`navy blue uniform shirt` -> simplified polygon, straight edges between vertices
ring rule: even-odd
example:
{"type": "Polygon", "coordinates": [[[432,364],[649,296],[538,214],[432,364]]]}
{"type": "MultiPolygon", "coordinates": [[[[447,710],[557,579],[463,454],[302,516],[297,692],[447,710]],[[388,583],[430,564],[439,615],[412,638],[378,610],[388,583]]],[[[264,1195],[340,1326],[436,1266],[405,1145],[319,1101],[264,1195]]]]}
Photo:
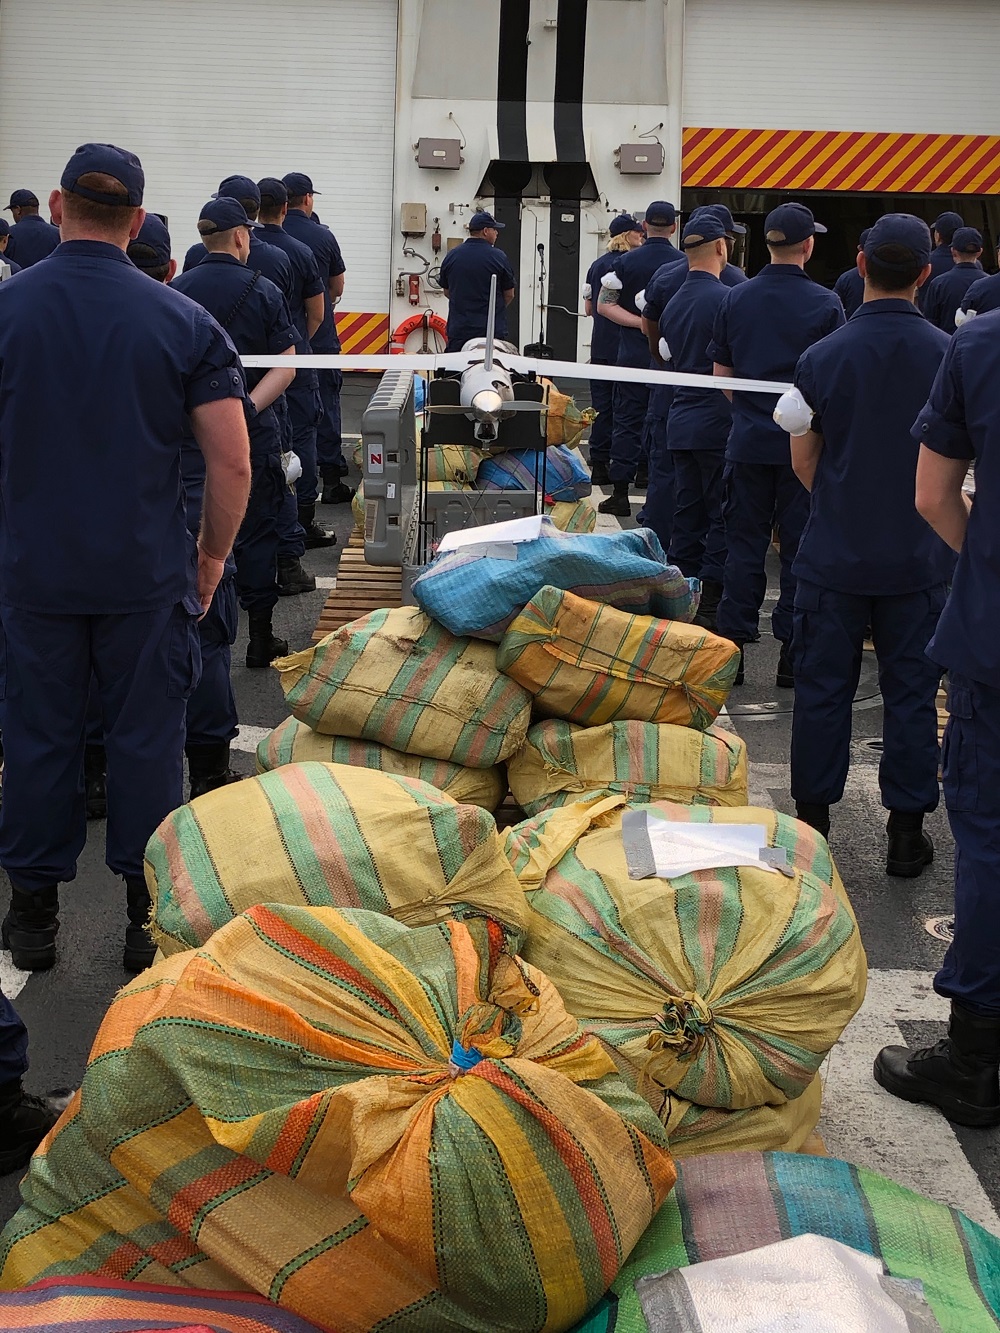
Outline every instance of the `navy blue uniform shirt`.
{"type": "MultiPolygon", "coordinates": [[[[645,289],[647,284],[659,268],[668,263],[675,263],[683,258],[667,237],[648,236],[642,245],[633,250],[616,255],[611,270],[623,284],[618,294],[618,306],[636,316],[642,313],[637,307],[635,298],[645,289]]],[[[650,367],[651,358],[647,339],[641,328],[619,327],[619,336],[617,364],[646,369],[650,367]]]]}
{"type": "MultiPolygon", "coordinates": [[[[688,271],[685,265],[686,277],[679,290],[669,301],[659,321],[659,329],[670,350],[672,369],[685,373],[712,374],[712,361],[708,354],[715,319],[727,289],[719,279],[704,271],[688,271]]],[[[672,394],[667,440],[670,450],[725,449],[732,422],[731,406],[724,393],[718,390],[675,387],[672,394]]]]}
{"type": "Polygon", "coordinates": [[[305,301],[325,291],[325,285],[320,276],[318,266],[311,250],[286,232],[280,224],[263,224],[260,234],[263,241],[283,251],[289,261],[292,272],[292,290],[288,298],[290,313],[300,336],[295,349],[302,354],[308,354],[311,349],[309,340],[305,301]]]}
{"type": "Polygon", "coordinates": [[[288,209],[283,226],[287,233],[311,250],[324,286],[324,321],[311,340],[312,351],[322,354],[335,354],[341,351],[332,299],[329,294],[329,280],[347,271],[339,245],[332,231],[300,209],[288,209]]]}
{"type": "MultiPolygon", "coordinates": [[[[286,256],[276,247],[259,239],[257,231],[250,231],[250,257],[247,266],[252,270],[259,270],[263,276],[279,288],[287,300],[291,301],[293,289],[293,277],[291,265],[286,256]]],[[[181,273],[187,273],[202,263],[209,253],[202,242],[196,242],[186,253],[181,273]]]]}
{"type": "MultiPolygon", "coordinates": [[[[753,279],[728,291],[718,313],[708,354],[712,361],[733,369],[736,377],[790,382],[800,355],[811,345],[846,322],[841,302],[833,292],[817,284],[796,264],[767,264],[753,279]]],[[[790,464],[789,436],[774,423],[772,416],[777,399],[771,394],[740,393],[733,395],[733,425],[727,448],[728,461],[773,464],[790,464]]]]}
{"type": "Polygon", "coordinates": [[[844,309],[846,317],[850,318],[854,313],[862,305],[864,297],[864,280],[856,266],[845,271],[838,277],[833,290],[840,299],[844,309]]]}
{"type": "Polygon", "coordinates": [[[1000,379],[1000,312],[993,312],[964,324],[952,338],[926,404],[918,415],[912,429],[913,437],[941,456],[975,462],[977,484],[964,545],[957,564],[950,595],[927,653],[937,664],[993,688],[1000,688],[1000,441],[1000,401],[996,390],[1000,379]]]}
{"type": "Polygon", "coordinates": [[[975,262],[963,262],[953,266],[949,271],[929,281],[925,286],[928,290],[923,310],[927,319],[938,328],[949,334],[954,334],[956,328],[955,315],[968,291],[982,276],[982,269],[975,262]]]}
{"type": "Polygon", "coordinates": [[[449,343],[463,343],[471,339],[486,336],[489,296],[492,275],[497,274],[496,338],[507,339],[508,327],[503,293],[515,288],[515,277],[507,255],[481,237],[471,236],[446,254],[441,266],[440,283],[447,293],[449,304],[447,323],[449,343]]]}
{"type": "Polygon", "coordinates": [[[985,314],[1000,308],[1000,273],[984,277],[980,277],[972,283],[966,292],[961,304],[961,310],[966,311],[973,310],[978,314],[985,314]]]}
{"type": "MultiPolygon", "coordinates": [[[[204,307],[226,331],[239,352],[246,355],[279,355],[295,345],[298,335],[282,292],[265,277],[259,275],[254,282],[255,271],[234,256],[224,253],[206,253],[204,260],[188,273],[175,278],[172,286],[204,307]]],[[[248,428],[254,453],[279,447],[280,427],[272,405],[257,413],[248,402],[248,428]]],[[[267,371],[244,371],[248,390],[253,390],[267,371]]]]}
{"type": "Polygon", "coordinates": [[[180,452],[188,413],[203,403],[244,396],[242,371],[233,344],[205,310],[179,293],[149,279],[113,244],[82,240],[63,243],[47,261],[0,285],[0,587],[4,604],[40,613],[97,615],[143,612],[178,604],[195,589],[195,548],[186,526],[180,452]]]}
{"type": "Polygon", "coordinates": [[[888,596],[912,593],[947,582],[954,562],[949,551],[920,516],[915,508],[915,480],[918,449],[910,434],[913,418],[926,398],[948,346],[947,336],[928,323],[908,300],[889,298],[864,303],[847,324],[803,352],[793,380],[815,413],[812,429],[823,436],[807,521],[792,568],[796,577],[835,591],[863,596],[888,596]]]}
{"type": "Polygon", "coordinates": [[[21,271],[21,266],[10,259],[5,251],[4,253],[0,253],[0,263],[5,263],[9,269],[12,276],[21,271]]]}
{"type": "Polygon", "coordinates": [[[9,239],[5,257],[9,260],[15,260],[22,269],[30,267],[51,254],[60,243],[60,234],[58,228],[47,222],[38,215],[27,215],[10,228],[9,239]]]}
{"type": "Polygon", "coordinates": [[[917,290],[917,304],[920,309],[924,311],[930,286],[935,278],[949,271],[954,265],[950,243],[942,243],[932,249],[929,261],[931,266],[931,273],[925,283],[917,290]]]}
{"type": "MultiPolygon", "coordinates": [[[[653,276],[645,290],[645,300],[642,314],[648,320],[658,324],[667,304],[680,289],[686,278],[688,271],[688,257],[682,254],[677,261],[662,266],[653,276]]],[[[746,274],[737,266],[727,263],[721,276],[721,282],[724,288],[737,286],[748,281],[746,274]]]]}
{"type": "Polygon", "coordinates": [[[611,271],[617,252],[601,254],[589,268],[586,278],[586,285],[589,289],[593,315],[593,325],[591,345],[591,360],[614,364],[617,359],[620,327],[599,313],[599,301],[602,277],[611,271]]]}

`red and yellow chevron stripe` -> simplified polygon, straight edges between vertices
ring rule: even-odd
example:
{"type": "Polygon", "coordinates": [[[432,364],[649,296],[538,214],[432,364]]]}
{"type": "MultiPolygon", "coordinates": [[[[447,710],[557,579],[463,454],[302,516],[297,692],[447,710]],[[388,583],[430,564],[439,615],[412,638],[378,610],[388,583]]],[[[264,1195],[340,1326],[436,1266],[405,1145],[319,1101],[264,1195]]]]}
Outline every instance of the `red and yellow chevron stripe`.
{"type": "Polygon", "coordinates": [[[688,188],[699,187],[955,194],[988,194],[1000,190],[1000,136],[712,128],[685,128],[683,135],[682,184],[688,188]]]}
{"type": "Polygon", "coordinates": [[[387,351],[390,331],[388,313],[342,313],[337,311],[337,329],[343,353],[358,354],[382,354],[387,351]]]}

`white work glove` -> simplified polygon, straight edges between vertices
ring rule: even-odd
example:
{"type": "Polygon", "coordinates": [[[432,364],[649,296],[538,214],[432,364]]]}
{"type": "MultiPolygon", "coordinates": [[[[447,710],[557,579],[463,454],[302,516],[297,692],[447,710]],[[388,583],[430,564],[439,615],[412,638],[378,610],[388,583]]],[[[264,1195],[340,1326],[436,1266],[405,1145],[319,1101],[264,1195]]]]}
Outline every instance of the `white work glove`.
{"type": "Polygon", "coordinates": [[[592,287],[590,283],[584,283],[582,287],[582,298],[589,301],[592,297],[592,287]]]}
{"type": "Polygon", "coordinates": [[[300,457],[293,451],[282,453],[282,465],[286,484],[292,486],[302,475],[302,467],[300,457]]]}
{"type": "Polygon", "coordinates": [[[660,337],[658,347],[660,357],[663,362],[669,362],[671,359],[670,349],[664,337],[660,337]]]}
{"type": "Polygon", "coordinates": [[[602,287],[610,291],[620,291],[624,288],[621,279],[612,271],[610,271],[602,277],[601,283],[602,287]]]}
{"type": "Polygon", "coordinates": [[[960,327],[969,320],[975,317],[979,313],[974,309],[970,309],[966,312],[960,308],[956,310],[955,319],[956,328],[960,327]]]}
{"type": "Polygon", "coordinates": [[[791,436],[801,436],[809,433],[814,413],[797,388],[793,388],[781,395],[773,412],[773,419],[777,425],[791,436]]]}

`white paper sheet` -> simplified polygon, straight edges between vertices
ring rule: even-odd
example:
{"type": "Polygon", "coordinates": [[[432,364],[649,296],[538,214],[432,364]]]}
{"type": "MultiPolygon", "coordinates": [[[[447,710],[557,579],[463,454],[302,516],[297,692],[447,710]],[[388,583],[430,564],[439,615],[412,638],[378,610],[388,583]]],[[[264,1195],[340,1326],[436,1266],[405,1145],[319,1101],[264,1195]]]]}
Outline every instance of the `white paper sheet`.
{"type": "Polygon", "coordinates": [[[438,547],[438,552],[442,554],[465,547],[503,543],[519,543],[537,539],[543,535],[561,535],[547,515],[537,515],[525,518],[478,526],[446,533],[438,547]],[[550,525],[553,531],[548,531],[550,525]]]}
{"type": "Polygon", "coordinates": [[[766,827],[758,824],[713,824],[678,822],[649,818],[647,828],[657,876],[673,878],[700,870],[727,867],[753,866],[774,873],[778,873],[761,859],[762,850],[768,848],[766,827]]]}

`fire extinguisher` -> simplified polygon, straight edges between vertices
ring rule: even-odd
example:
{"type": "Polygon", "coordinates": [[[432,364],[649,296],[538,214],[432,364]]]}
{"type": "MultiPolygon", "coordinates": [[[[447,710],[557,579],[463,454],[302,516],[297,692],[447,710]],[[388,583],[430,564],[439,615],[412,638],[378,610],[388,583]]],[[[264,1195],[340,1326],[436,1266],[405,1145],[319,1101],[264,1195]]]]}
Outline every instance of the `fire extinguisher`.
{"type": "Polygon", "coordinates": [[[419,275],[411,273],[408,278],[408,298],[411,305],[416,306],[420,304],[420,279],[419,275]]]}

